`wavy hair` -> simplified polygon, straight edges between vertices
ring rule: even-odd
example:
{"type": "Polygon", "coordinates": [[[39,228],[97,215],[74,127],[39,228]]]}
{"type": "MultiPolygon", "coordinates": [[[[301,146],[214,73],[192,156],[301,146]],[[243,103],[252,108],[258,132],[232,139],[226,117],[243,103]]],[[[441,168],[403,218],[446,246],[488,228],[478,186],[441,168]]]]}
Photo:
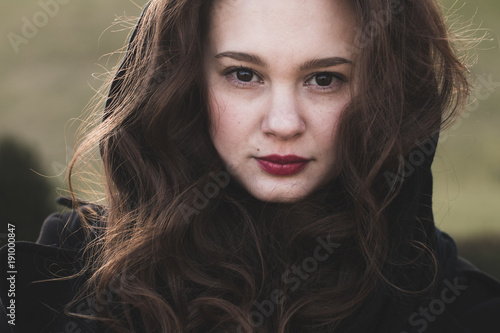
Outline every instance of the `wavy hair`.
{"type": "MultiPolygon", "coordinates": [[[[393,254],[402,239],[391,235],[390,206],[400,192],[401,183],[387,183],[383,174],[388,171],[398,174],[404,169],[404,159],[421,142],[432,137],[458,114],[469,93],[468,72],[463,60],[459,58],[439,7],[434,0],[407,1],[387,0],[351,0],[358,19],[356,40],[352,47],[357,56],[353,80],[359,83],[354,97],[341,116],[337,141],[340,174],[335,181],[302,201],[291,204],[265,204],[252,198],[226,174],[208,133],[209,124],[206,84],[202,73],[203,45],[210,20],[212,0],[152,0],[145,10],[112,86],[102,122],[89,134],[71,162],[69,178],[91,148],[100,147],[106,190],[105,214],[101,218],[103,227],[98,237],[87,246],[91,255],[86,272],[91,275],[83,297],[94,297],[107,292],[118,277],[120,287],[93,318],[117,331],[178,332],[290,332],[299,326],[301,331],[332,332],[357,315],[379,284],[405,292],[385,267],[399,264],[393,254]],[[307,278],[291,275],[295,266],[303,264],[325,241],[340,245],[307,273],[307,278]],[[271,314],[263,320],[255,316],[255,306],[266,304],[271,314]]],[[[417,250],[420,265],[430,272],[429,287],[437,270],[432,242],[426,239],[417,250]]]]}

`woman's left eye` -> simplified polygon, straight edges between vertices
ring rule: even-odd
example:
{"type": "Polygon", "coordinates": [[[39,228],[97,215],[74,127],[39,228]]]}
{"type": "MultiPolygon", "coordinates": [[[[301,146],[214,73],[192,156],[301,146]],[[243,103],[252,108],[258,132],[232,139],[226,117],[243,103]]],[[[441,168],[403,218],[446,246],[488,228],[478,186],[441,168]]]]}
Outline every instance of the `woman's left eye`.
{"type": "Polygon", "coordinates": [[[325,90],[332,90],[341,86],[343,83],[347,82],[347,78],[341,74],[334,73],[330,72],[323,72],[319,73],[316,73],[309,77],[305,83],[306,86],[316,86],[320,89],[325,90]]]}

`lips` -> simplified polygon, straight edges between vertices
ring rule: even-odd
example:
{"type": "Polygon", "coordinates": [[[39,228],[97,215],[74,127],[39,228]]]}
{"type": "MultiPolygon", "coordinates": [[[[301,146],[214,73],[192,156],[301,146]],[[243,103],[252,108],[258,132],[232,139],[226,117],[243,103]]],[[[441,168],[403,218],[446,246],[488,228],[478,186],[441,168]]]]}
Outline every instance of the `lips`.
{"type": "Polygon", "coordinates": [[[272,155],[256,158],[256,159],[260,167],[265,171],[271,174],[281,176],[288,176],[296,174],[304,169],[311,160],[305,158],[294,155],[278,155],[274,154],[276,155],[272,155]]]}

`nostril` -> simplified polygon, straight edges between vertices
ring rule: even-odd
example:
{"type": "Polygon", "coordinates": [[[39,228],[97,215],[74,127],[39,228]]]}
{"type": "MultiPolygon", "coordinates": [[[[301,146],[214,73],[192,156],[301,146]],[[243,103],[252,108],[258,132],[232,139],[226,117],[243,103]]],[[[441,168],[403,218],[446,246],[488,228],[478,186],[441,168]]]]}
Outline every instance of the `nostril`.
{"type": "Polygon", "coordinates": [[[290,139],[301,135],[305,130],[305,122],[300,112],[298,105],[294,102],[294,98],[284,99],[273,102],[265,116],[262,123],[262,128],[263,132],[269,135],[273,135],[281,139],[290,139]]]}
{"type": "Polygon", "coordinates": [[[299,114],[295,112],[271,112],[266,118],[263,123],[262,127],[264,132],[270,135],[273,135],[282,139],[288,139],[296,137],[301,135],[305,130],[305,123],[299,114]]]}

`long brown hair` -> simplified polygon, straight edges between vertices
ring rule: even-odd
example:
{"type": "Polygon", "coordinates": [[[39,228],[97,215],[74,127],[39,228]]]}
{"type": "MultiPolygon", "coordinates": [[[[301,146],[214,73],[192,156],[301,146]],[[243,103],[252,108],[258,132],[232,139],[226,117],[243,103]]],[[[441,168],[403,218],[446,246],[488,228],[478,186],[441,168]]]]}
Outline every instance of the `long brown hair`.
{"type": "MultiPolygon", "coordinates": [[[[397,264],[392,254],[402,241],[391,234],[389,207],[400,191],[403,182],[388,182],[385,173],[402,174],[406,157],[420,143],[431,138],[458,113],[469,92],[466,66],[457,56],[440,10],[435,1],[351,0],[358,17],[356,41],[352,47],[357,56],[353,82],[357,81],[356,95],[342,114],[337,141],[340,174],[335,181],[303,201],[292,204],[268,204],[256,201],[237,185],[225,171],[208,134],[207,96],[202,64],[204,38],[209,25],[213,0],[152,0],[144,12],[110,92],[103,120],[88,136],[72,161],[70,173],[93,147],[99,146],[105,176],[106,200],[101,234],[89,246],[89,281],[84,295],[91,298],[107,292],[118,278],[120,287],[94,317],[118,331],[134,331],[142,327],[148,332],[184,332],[235,331],[248,332],[333,331],[358,312],[381,283],[404,293],[385,267],[397,264]],[[300,266],[310,268],[305,274],[293,273],[300,266]]],[[[421,244],[420,253],[431,251],[430,259],[420,261],[434,278],[437,269],[432,263],[434,253],[430,242],[421,244]]]]}

